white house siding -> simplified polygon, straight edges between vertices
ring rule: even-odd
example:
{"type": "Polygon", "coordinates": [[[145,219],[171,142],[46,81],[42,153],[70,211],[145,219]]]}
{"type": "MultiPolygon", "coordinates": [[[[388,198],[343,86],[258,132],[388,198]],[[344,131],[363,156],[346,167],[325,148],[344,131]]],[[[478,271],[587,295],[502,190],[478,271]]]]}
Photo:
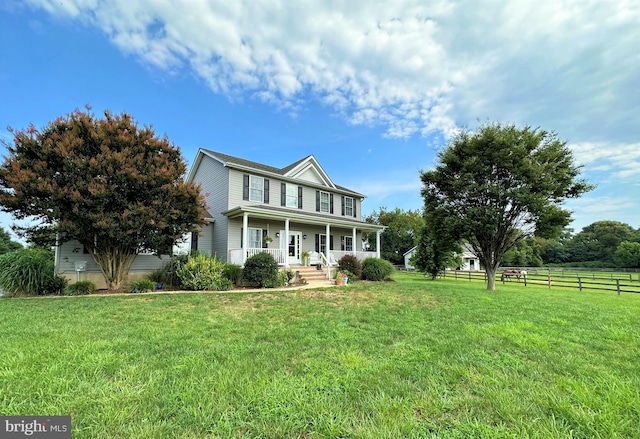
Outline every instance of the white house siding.
{"type": "MultiPolygon", "coordinates": [[[[78,278],[78,274],[76,271],[76,262],[82,261],[86,262],[86,271],[80,273],[80,280],[88,280],[93,282],[99,288],[106,288],[107,286],[99,267],[95,263],[89,254],[83,252],[83,246],[77,241],[68,241],[57,248],[57,274],[63,276],[68,279],[70,283],[76,282],[78,278]]],[[[130,282],[136,281],[144,278],[150,273],[156,270],[163,268],[170,258],[168,255],[160,257],[153,255],[138,255],[132,265],[128,280],[130,282]]]]}
{"type": "MultiPolygon", "coordinates": [[[[229,205],[227,189],[229,185],[229,169],[224,167],[220,162],[204,155],[193,180],[201,185],[201,192],[205,197],[207,211],[214,217],[214,222],[204,227],[198,237],[198,250],[207,253],[214,255],[225,260],[228,248],[227,243],[227,235],[228,219],[221,213],[227,210],[229,205]]],[[[242,191],[242,185],[239,190],[242,191]]]]}
{"type": "Polygon", "coordinates": [[[410,250],[404,254],[404,261],[405,269],[409,270],[413,270],[416,268],[412,265],[409,262],[411,258],[415,253],[417,249],[415,247],[410,250]]]}
{"type": "Polygon", "coordinates": [[[299,179],[318,184],[323,184],[323,182],[316,172],[315,172],[311,169],[307,169],[298,176],[299,179]]]}

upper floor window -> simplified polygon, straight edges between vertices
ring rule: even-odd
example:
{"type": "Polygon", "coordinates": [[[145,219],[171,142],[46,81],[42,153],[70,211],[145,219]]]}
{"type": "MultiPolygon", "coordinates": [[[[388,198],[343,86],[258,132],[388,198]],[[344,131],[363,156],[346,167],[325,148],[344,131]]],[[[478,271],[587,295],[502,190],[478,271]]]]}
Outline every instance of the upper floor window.
{"type": "Polygon", "coordinates": [[[356,202],[355,198],[343,196],[341,198],[342,216],[356,217],[356,202]]]}
{"type": "Polygon", "coordinates": [[[286,207],[290,207],[297,208],[298,206],[298,186],[287,184],[286,187],[286,207]]]}
{"type": "Polygon", "coordinates": [[[345,197],[345,207],[344,214],[347,216],[355,216],[354,213],[354,200],[353,198],[345,197]]]}
{"type": "Polygon", "coordinates": [[[243,200],[248,200],[258,202],[269,203],[269,180],[262,177],[245,174],[243,176],[243,200]]]}
{"type": "Polygon", "coordinates": [[[328,213],[330,210],[330,194],[326,192],[321,192],[320,195],[320,211],[328,213]]]}
{"type": "Polygon", "coordinates": [[[250,201],[263,202],[264,178],[256,176],[250,175],[250,195],[249,197],[250,201]]]}
{"type": "Polygon", "coordinates": [[[322,191],[316,190],[316,212],[320,212],[334,214],[334,195],[330,193],[322,191]]]}

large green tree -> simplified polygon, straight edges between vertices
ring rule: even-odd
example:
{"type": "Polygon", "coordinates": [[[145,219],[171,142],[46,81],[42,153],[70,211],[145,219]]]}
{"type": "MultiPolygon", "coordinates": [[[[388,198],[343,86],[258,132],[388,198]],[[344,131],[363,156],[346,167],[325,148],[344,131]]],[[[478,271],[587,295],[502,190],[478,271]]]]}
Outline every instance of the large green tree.
{"type": "Polygon", "coordinates": [[[184,181],[186,163],[177,147],[165,137],[157,137],[151,126],[139,127],[131,115],[124,113],[117,116],[106,110],[103,118],[96,118],[87,108],[87,112],[77,110],[64,117],[57,118],[39,131],[33,125],[24,130],[11,130],[14,135],[14,144],[4,143],[9,153],[0,168],[0,205],[19,219],[32,218],[39,226],[53,226],[62,242],[74,239],[82,243],[101,270],[110,288],[121,288],[126,280],[133,260],[141,252],[169,253],[174,242],[203,222],[204,212],[203,199],[197,186],[184,181]]]}
{"type": "Polygon", "coordinates": [[[618,246],[613,256],[613,260],[615,264],[619,267],[640,267],[640,243],[636,242],[622,241],[618,246]]]}
{"type": "Polygon", "coordinates": [[[595,222],[583,228],[580,232],[573,236],[568,244],[568,248],[570,256],[570,262],[597,261],[614,264],[614,254],[620,243],[626,241],[631,242],[638,241],[638,234],[630,225],[616,221],[605,220],[595,222]]]}
{"type": "MultiPolygon", "coordinates": [[[[388,211],[386,207],[381,207],[379,210],[368,215],[363,219],[368,223],[386,226],[380,237],[381,257],[395,264],[404,264],[403,254],[415,246],[418,235],[424,224],[424,220],[422,214],[419,210],[404,210],[397,208],[388,211]]],[[[375,233],[367,238],[370,243],[375,244],[375,233]]]]}
{"type": "Polygon", "coordinates": [[[556,134],[530,127],[518,128],[514,125],[503,125],[499,123],[486,123],[474,131],[466,129],[458,131],[450,140],[446,148],[438,154],[439,163],[434,169],[421,172],[422,192],[426,206],[437,205],[446,212],[449,224],[454,224],[459,238],[469,242],[487,273],[487,290],[495,290],[495,274],[506,252],[520,241],[531,236],[556,237],[570,221],[570,211],[562,208],[562,203],[565,199],[578,197],[593,187],[579,178],[581,168],[574,164],[573,156],[565,141],[559,140],[556,134]]]}

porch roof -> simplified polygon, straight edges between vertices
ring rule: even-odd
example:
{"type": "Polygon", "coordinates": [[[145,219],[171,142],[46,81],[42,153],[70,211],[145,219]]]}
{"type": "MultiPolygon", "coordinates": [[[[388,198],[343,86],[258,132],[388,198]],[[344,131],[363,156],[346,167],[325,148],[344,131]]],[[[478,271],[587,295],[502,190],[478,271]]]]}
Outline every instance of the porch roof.
{"type": "Polygon", "coordinates": [[[233,218],[242,217],[245,212],[253,217],[266,219],[279,220],[283,221],[287,219],[300,223],[316,225],[324,225],[329,224],[332,226],[350,228],[356,227],[358,229],[373,232],[380,230],[384,230],[385,226],[376,225],[353,219],[345,218],[339,218],[332,215],[323,214],[315,212],[297,212],[290,209],[267,206],[239,206],[221,213],[229,218],[233,218]]]}

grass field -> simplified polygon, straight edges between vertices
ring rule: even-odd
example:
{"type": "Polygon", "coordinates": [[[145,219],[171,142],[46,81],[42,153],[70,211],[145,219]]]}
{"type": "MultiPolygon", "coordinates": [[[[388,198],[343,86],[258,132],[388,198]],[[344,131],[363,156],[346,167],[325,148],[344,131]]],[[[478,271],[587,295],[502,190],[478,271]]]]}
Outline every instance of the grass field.
{"type": "Polygon", "coordinates": [[[499,286],[497,292],[487,292],[481,282],[430,281],[420,276],[398,273],[395,282],[363,283],[329,289],[251,293],[201,293],[17,299],[0,300],[0,413],[7,415],[72,415],[73,438],[350,438],[640,438],[640,296],[499,286]]]}

